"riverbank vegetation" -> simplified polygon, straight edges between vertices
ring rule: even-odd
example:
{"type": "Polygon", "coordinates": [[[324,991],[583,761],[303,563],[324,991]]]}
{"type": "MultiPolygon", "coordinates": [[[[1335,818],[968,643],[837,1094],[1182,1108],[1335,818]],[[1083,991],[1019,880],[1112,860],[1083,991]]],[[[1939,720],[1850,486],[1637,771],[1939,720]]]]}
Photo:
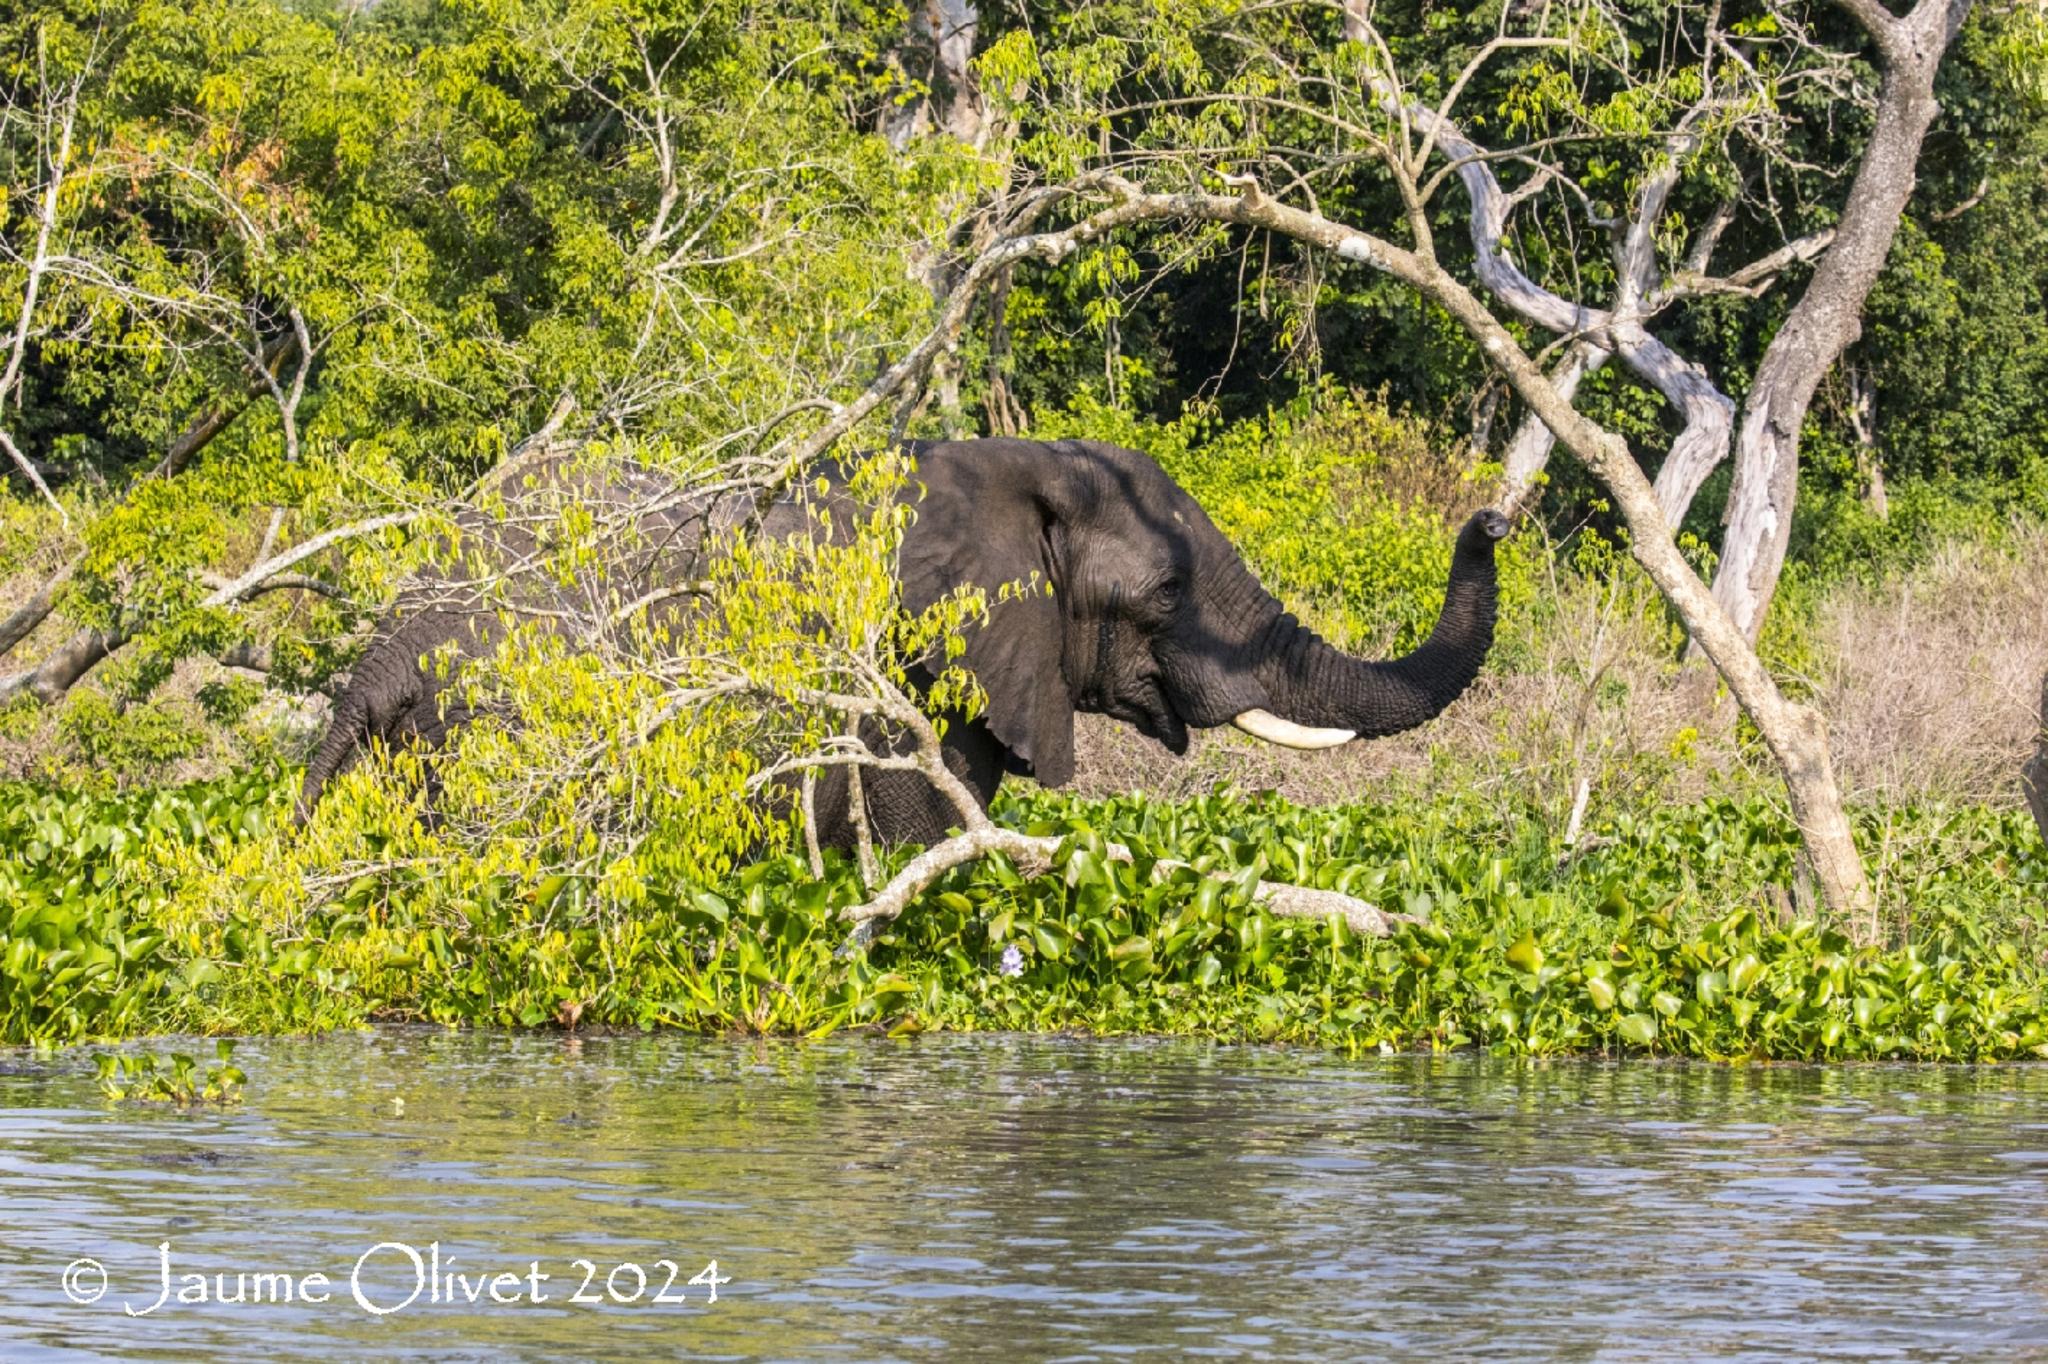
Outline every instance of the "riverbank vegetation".
{"type": "MultiPolygon", "coordinates": [[[[1959,4],[1916,182],[1872,263],[1861,333],[1836,348],[1792,422],[1795,477],[1733,418],[1770,395],[1883,110],[1886,30],[1858,4],[1435,14],[1347,6],[842,7],[718,4],[684,15],[638,0],[155,4],[62,0],[0,18],[0,340],[0,1041],[337,1027],[386,1016],[464,1024],[760,1030],[1077,1027],[1309,1041],[1351,1050],[1445,1046],[1747,1058],[2048,1056],[2048,852],[2018,799],[2048,653],[2048,15],[2037,2],[1959,4]],[[515,638],[478,680],[519,725],[479,726],[438,767],[442,806],[429,818],[414,757],[350,773],[304,831],[290,821],[297,771],[394,585],[440,553],[450,508],[539,435],[641,460],[692,486],[781,487],[808,458],[909,434],[1113,439],[1159,458],[1295,612],[1343,647],[1402,651],[1430,630],[1458,522],[1488,502],[1524,511],[1501,555],[1502,626],[1479,685],[1422,731],[1308,756],[1206,734],[1184,760],[1113,724],[1088,725],[1072,790],[1005,789],[998,822],[1067,841],[1043,876],[994,857],[949,872],[863,946],[843,919],[877,881],[746,803],[758,775],[845,732],[820,683],[886,667],[887,641],[959,628],[892,615],[883,522],[840,560],[731,572],[723,662],[754,699],[670,726],[683,677],[623,630],[569,657],[556,639],[515,638]],[[1131,185],[1244,216],[1280,202],[1397,237],[1498,306],[1500,332],[1562,403],[1626,442],[1676,539],[1666,561],[1606,466],[1555,459],[1528,374],[1514,384],[1458,305],[1255,217],[1078,225],[1149,204],[1131,185]],[[1770,693],[1825,719],[1826,756],[1866,892],[1847,915],[1774,732],[1693,647],[1707,586],[1770,693]],[[1258,908],[1260,879],[1340,890],[1405,918],[1386,939],[1258,908]],[[1421,126],[1412,100],[1460,111],[1389,180],[1368,152],[1421,126]],[[1583,335],[1552,325],[1559,299],[1607,310],[1583,335]]],[[[570,510],[551,551],[568,567],[603,551],[570,510]]]]}
{"type": "Polygon", "coordinates": [[[458,887],[427,873],[366,876],[286,912],[264,911],[262,850],[289,834],[290,774],[269,772],[129,796],[22,795],[7,831],[16,854],[0,873],[10,904],[0,1031],[14,1042],[127,1033],[302,1031],[394,1018],[473,1025],[819,1034],[846,1027],[1139,1031],[1315,1043],[1349,1051],[1480,1046],[1506,1054],[1637,1053],[1722,1059],[2013,1059],[2048,1055],[2039,901],[2048,891],[2048,856],[2023,812],[1933,803],[1885,810],[1891,836],[1921,850],[1899,873],[1913,916],[1894,948],[1857,948],[1783,900],[1797,833],[1768,799],[1713,796],[1610,813],[1588,822],[1583,851],[1561,855],[1544,809],[1455,781],[1428,793],[1314,810],[1273,796],[1091,799],[1044,792],[1004,799],[1003,822],[1067,840],[1049,875],[1026,879],[999,856],[952,873],[865,948],[852,950],[843,912],[866,896],[852,861],[835,857],[818,880],[795,852],[762,860],[713,885],[664,885],[628,914],[606,908],[583,882],[525,887],[512,877],[458,887]],[[1413,918],[1385,938],[1263,913],[1247,893],[1261,877],[1346,891],[1413,918]],[[1132,850],[1129,863],[1105,856],[1111,840],[1132,850]],[[1188,864],[1155,877],[1159,859],[1188,864]]]}

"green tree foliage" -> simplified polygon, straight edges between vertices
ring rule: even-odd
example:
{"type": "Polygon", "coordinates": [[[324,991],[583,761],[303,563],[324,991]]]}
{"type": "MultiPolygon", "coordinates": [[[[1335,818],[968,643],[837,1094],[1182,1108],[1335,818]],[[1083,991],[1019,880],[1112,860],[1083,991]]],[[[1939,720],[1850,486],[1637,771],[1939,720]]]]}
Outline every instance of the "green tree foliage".
{"type": "MultiPolygon", "coordinates": [[[[14,475],[0,520],[14,600],[57,578],[59,628],[117,630],[133,640],[100,675],[126,720],[186,656],[259,653],[284,691],[327,685],[417,553],[403,528],[347,539],[300,569],[318,584],[210,607],[218,583],[268,549],[461,492],[569,395],[633,456],[694,478],[744,464],[823,399],[843,400],[902,350],[929,314],[924,270],[962,205],[1128,155],[1268,177],[1299,168],[1332,214],[1385,223],[1405,210],[1355,158],[1329,157],[1375,56],[1343,38],[1342,8],[1107,3],[983,14],[976,68],[998,132],[980,152],[934,136],[895,150],[871,131],[889,101],[911,97],[890,65],[905,15],[893,7],[475,0],[350,6],[42,2],[0,23],[9,117],[0,123],[0,231],[14,256],[0,275],[0,318],[18,311],[48,158],[48,111],[70,98],[78,126],[58,201],[58,255],[31,326],[13,430],[73,516],[61,527],[14,475]],[[211,413],[232,418],[173,477],[148,476],[211,413]]],[[[1171,450],[1184,412],[1227,425],[1321,406],[1331,427],[1366,411],[1326,403],[1331,391],[1373,391],[1451,436],[1500,439],[1512,413],[1460,331],[1403,289],[1262,238],[1211,230],[1112,236],[1057,265],[1023,265],[963,340],[966,412],[1001,378],[1040,431],[1108,431],[1128,413],[1171,450]]],[[[1800,541],[1817,560],[1844,565],[1921,528],[1878,525],[1856,507],[1870,457],[1897,482],[1951,477],[1993,511],[2041,499],[2044,151],[2035,6],[1985,6],[1947,69],[1927,173],[1853,361],[1876,380],[1875,456],[1858,451],[1843,393],[1823,394],[1800,541]]],[[[1682,9],[1630,12],[1618,30],[1558,17],[1550,38],[1474,65],[1457,107],[1475,137],[1551,140],[1562,183],[1525,209],[1514,248],[1539,285],[1594,298],[1613,287],[1615,265],[1589,223],[1627,203],[1657,153],[1650,132],[1698,99],[1704,67],[1658,46],[1699,18],[1682,9]]],[[[1833,10],[1760,7],[1724,18],[1755,74],[1706,125],[1675,193],[1658,250],[1674,262],[1725,200],[1721,257],[1740,261],[1832,220],[1841,170],[1863,134],[1854,33],[1833,10]]],[[[1329,602],[1340,634],[1410,638],[1428,574],[1381,584],[1372,565],[1390,557],[1342,494],[1313,493],[1360,548],[1305,576],[1279,563],[1309,549],[1252,546],[1279,585],[1329,602]],[[1352,618],[1388,594],[1416,598],[1393,622],[1352,618]]],[[[1658,324],[1725,386],[1739,389],[1795,288],[1682,302],[1658,324]]],[[[1417,97],[1442,99],[1503,22],[1496,10],[1395,10],[1376,18],[1417,97]]],[[[1610,368],[1587,381],[1587,409],[1630,436],[1668,435],[1673,419],[1640,385],[1610,368]]],[[[1433,199],[1425,223],[1455,268],[1467,248],[1462,196],[1433,199]]],[[[1561,528],[1602,512],[1576,473],[1559,467],[1548,513],[1561,528]]],[[[1317,516],[1225,514],[1233,531],[1320,534],[1317,516]]],[[[1173,470],[1216,506],[1251,492],[1189,460],[1173,470]]],[[[1725,471],[1696,506],[1691,530],[1711,544],[1725,471]]],[[[1223,464],[1272,484],[1253,456],[1223,464]]]]}
{"type": "MultiPolygon", "coordinates": [[[[71,512],[76,540],[53,524],[19,542],[25,556],[55,564],[74,543],[86,556],[60,597],[64,621],[143,637],[117,684],[128,697],[147,696],[175,659],[255,637],[270,645],[286,682],[318,682],[345,661],[360,624],[409,564],[398,532],[349,540],[308,566],[325,590],[274,595],[254,610],[203,609],[211,580],[318,532],[460,492],[568,394],[645,460],[689,474],[748,456],[792,406],[860,385],[921,317],[928,296],[903,271],[904,246],[942,231],[931,207],[947,187],[984,174],[974,159],[942,144],[892,154],[849,116],[870,99],[856,75],[864,31],[774,5],[400,3],[358,11],[257,4],[38,6],[16,11],[0,32],[16,113],[1,154],[11,186],[0,229],[21,250],[39,170],[36,110],[76,92],[78,131],[60,202],[63,257],[33,322],[23,435],[71,512]],[[176,477],[148,477],[180,433],[216,409],[237,415],[176,477]]],[[[19,304],[22,273],[0,272],[0,307],[19,304]]]]}
{"type": "MultiPolygon", "coordinates": [[[[1024,272],[1008,303],[1019,389],[1050,409],[1082,390],[1171,422],[1188,404],[1212,398],[1226,419],[1253,418],[1333,378],[1499,444],[1510,413],[1483,360],[1446,317],[1370,271],[1341,272],[1282,242],[1219,232],[1167,237],[1113,237],[1095,262],[1024,272]]],[[[2048,279],[2042,269],[2044,114],[2037,72],[2048,67],[2039,5],[1979,5],[1940,78],[1941,115],[1930,135],[1914,200],[1852,361],[1875,379],[1877,454],[1891,479],[1966,478],[1971,495],[2040,507],[2042,337],[2048,336],[2048,279]]],[[[1399,223],[1406,211],[1362,157],[1334,153],[1380,132],[1354,88],[1376,57],[1341,41],[1341,6],[1150,5],[1110,3],[1035,10],[984,59],[992,70],[1030,77],[1019,159],[1049,179],[1114,158],[1183,165],[1191,175],[1243,169],[1273,185],[1308,184],[1329,216],[1358,223],[1399,223]]],[[[1704,64],[1686,44],[1708,11],[1679,5],[1551,12],[1556,47],[1531,43],[1465,68],[1505,28],[1501,7],[1371,6],[1407,87],[1432,107],[1458,87],[1457,118],[1482,144],[1503,149],[1534,141],[1557,170],[1550,187],[1519,208],[1511,249],[1537,283],[1575,300],[1609,298],[1617,281],[1610,235],[1666,144],[1656,136],[1700,98],[1704,64]]],[[[1714,222],[1716,262],[1732,267],[1834,223],[1852,162],[1868,133],[1871,73],[1855,25],[1831,6],[1756,5],[1712,11],[1735,40],[1712,64],[1732,91],[1702,120],[1656,237],[1660,262],[1674,270],[1714,222]]],[[[1738,398],[1809,271],[1796,262],[1755,295],[1710,293],[1679,301],[1655,318],[1656,332],[1738,398]]],[[[1801,513],[1801,546],[1812,545],[1865,489],[1847,397],[1838,384],[1814,411],[1813,504],[1801,513]]],[[[1580,406],[1648,451],[1668,446],[1679,419],[1639,383],[1612,366],[1585,382],[1580,406]]],[[[1451,187],[1428,204],[1423,221],[1448,265],[1469,269],[1468,198],[1451,187]]],[[[1575,525],[1597,499],[1577,469],[1555,466],[1546,515],[1575,525]]],[[[1687,529],[1713,542],[1730,477],[1725,465],[1696,504],[1687,529]]],[[[1531,13],[1517,9],[1504,31],[1531,32],[1531,13]]]]}

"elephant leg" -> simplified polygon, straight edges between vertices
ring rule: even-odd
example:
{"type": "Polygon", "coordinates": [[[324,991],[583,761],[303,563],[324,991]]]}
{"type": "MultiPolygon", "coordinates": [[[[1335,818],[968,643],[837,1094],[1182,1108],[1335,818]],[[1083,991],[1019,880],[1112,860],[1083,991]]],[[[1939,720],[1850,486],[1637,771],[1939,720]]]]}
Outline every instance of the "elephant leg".
{"type": "MultiPolygon", "coordinates": [[[[951,802],[918,772],[864,770],[862,777],[864,802],[871,838],[883,845],[914,844],[926,846],[941,841],[963,821],[951,802]]],[[[949,725],[943,749],[947,766],[973,794],[985,812],[1003,778],[1004,750],[982,722],[954,718],[949,725]]],[[[821,770],[812,799],[820,846],[852,849],[856,839],[850,808],[850,784],[844,767],[821,770]]],[[[875,752],[887,751],[888,744],[878,730],[862,734],[875,752]]]]}

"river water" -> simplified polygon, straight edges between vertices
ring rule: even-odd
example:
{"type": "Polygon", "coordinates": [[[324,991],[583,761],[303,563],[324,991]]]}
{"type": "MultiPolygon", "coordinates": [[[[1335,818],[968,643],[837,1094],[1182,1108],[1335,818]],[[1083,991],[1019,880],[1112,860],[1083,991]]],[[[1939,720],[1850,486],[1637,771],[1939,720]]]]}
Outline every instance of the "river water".
{"type": "Polygon", "coordinates": [[[994,1036],[751,1044],[680,1037],[569,1037],[409,1030],[244,1043],[247,1100],[233,1109],[178,1112],[103,1101],[84,1054],[0,1056],[0,1361],[173,1357],[200,1359],[959,1358],[2048,1359],[2048,1068],[1750,1067],[1373,1058],[1199,1044],[994,1036]]]}

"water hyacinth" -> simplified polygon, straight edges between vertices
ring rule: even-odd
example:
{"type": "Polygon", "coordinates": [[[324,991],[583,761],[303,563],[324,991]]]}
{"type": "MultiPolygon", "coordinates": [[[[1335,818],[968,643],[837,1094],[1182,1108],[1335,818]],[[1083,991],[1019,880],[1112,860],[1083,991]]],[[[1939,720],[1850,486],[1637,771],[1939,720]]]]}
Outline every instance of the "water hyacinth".
{"type": "MultiPolygon", "coordinates": [[[[1887,948],[1857,948],[1829,927],[1742,903],[1742,888],[1789,880],[1796,834],[1775,804],[1721,799],[1619,812],[1597,827],[1610,841],[1562,865],[1532,806],[1503,840],[1492,800],[1306,809],[1277,798],[1213,794],[1179,802],[1018,791],[996,802],[1005,825],[1069,840],[1046,875],[1027,876],[1002,857],[956,869],[859,951],[846,951],[846,910],[870,894],[853,859],[829,855],[823,880],[794,852],[762,858],[707,886],[655,885],[629,913],[604,900],[596,876],[527,883],[514,874],[407,866],[289,897],[290,918],[215,893],[230,877],[248,895],[291,827],[292,774],[275,771],[143,794],[0,794],[0,1044],[148,1034],[311,1032],[387,1017],[479,1026],[660,1028],[820,1037],[841,1028],[1140,1032],[1324,1045],[1350,1054],[1480,1048],[1507,1055],[1648,1054],[1727,1060],[2048,1060],[2048,932],[2039,925],[2048,858],[2025,810],[1978,812],[1969,824],[1977,855],[1931,859],[1915,890],[1912,936],[1887,948]],[[1385,939],[1359,937],[1343,923],[1271,916],[1244,889],[1254,876],[1342,891],[1418,917],[1385,939]],[[1107,856],[1112,837],[1133,860],[1107,856]]],[[[1954,813],[1899,812],[1935,831],[1954,813]]]]}

